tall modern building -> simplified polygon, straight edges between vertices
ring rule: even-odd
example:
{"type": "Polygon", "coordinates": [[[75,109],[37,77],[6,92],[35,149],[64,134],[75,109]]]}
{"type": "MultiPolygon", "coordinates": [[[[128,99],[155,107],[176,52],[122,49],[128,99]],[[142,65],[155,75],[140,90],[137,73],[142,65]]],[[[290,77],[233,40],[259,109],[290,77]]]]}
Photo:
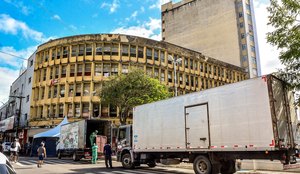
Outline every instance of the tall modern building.
{"type": "Polygon", "coordinates": [[[118,108],[111,105],[100,103],[100,99],[97,92],[101,87],[101,81],[106,80],[112,75],[127,74],[131,68],[139,68],[143,70],[150,76],[157,79],[163,84],[169,86],[171,91],[177,88],[179,95],[223,85],[243,80],[247,78],[244,69],[206,56],[198,52],[165,42],[161,42],[139,37],[115,34],[92,34],[86,35],[72,36],[53,40],[39,46],[36,53],[36,57],[34,65],[34,76],[33,80],[30,113],[30,127],[51,126],[59,123],[64,116],[68,116],[69,121],[84,119],[94,119],[109,120],[118,125],[118,108]],[[180,62],[175,66],[176,72],[176,76],[174,76],[174,62],[168,60],[168,56],[180,62]]]}
{"type": "Polygon", "coordinates": [[[171,2],[162,5],[162,40],[203,53],[203,54],[231,64],[244,68],[250,78],[255,77],[261,74],[260,68],[260,64],[258,47],[256,31],[255,20],[252,0],[183,0],[174,4],[171,2]]]}

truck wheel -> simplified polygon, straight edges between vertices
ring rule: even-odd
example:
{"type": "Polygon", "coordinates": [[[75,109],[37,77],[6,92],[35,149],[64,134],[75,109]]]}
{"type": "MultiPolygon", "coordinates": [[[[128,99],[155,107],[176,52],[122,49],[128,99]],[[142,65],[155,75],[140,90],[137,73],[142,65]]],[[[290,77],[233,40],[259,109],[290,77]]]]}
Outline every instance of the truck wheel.
{"type": "Polygon", "coordinates": [[[236,172],[235,164],[235,160],[229,160],[222,162],[221,173],[224,174],[232,174],[236,172]]]}
{"type": "Polygon", "coordinates": [[[123,155],[122,158],[122,166],[127,169],[131,169],[134,168],[134,164],[132,162],[131,155],[128,153],[127,153],[123,155]]]}
{"type": "Polygon", "coordinates": [[[79,161],[79,159],[77,155],[76,156],[76,152],[74,152],[72,157],[73,161],[79,161]]]}
{"type": "Polygon", "coordinates": [[[155,161],[154,160],[147,163],[147,165],[151,168],[155,167],[156,165],[155,161]]]}
{"type": "Polygon", "coordinates": [[[61,152],[59,151],[57,156],[59,160],[60,158],[61,160],[61,152]]]}
{"type": "Polygon", "coordinates": [[[211,172],[211,164],[207,157],[200,155],[196,157],[193,164],[193,168],[195,173],[198,174],[210,174],[211,172]]]}

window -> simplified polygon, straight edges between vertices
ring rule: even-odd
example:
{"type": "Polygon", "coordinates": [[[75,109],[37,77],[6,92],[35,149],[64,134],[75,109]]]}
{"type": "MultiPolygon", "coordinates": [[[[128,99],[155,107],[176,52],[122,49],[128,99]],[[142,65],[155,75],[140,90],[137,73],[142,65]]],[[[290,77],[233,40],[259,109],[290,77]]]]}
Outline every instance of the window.
{"type": "Polygon", "coordinates": [[[29,95],[27,95],[26,98],[26,102],[29,102],[29,95]]]}
{"type": "Polygon", "coordinates": [[[252,61],[253,64],[256,65],[256,58],[255,57],[251,57],[252,61]]]}
{"type": "Polygon", "coordinates": [[[86,46],[86,56],[88,56],[92,55],[92,46],[93,45],[89,44],[87,45],[86,46]]]}
{"type": "Polygon", "coordinates": [[[29,77],[28,80],[28,84],[32,83],[31,82],[31,77],[29,77]]]}
{"type": "Polygon", "coordinates": [[[194,87],[194,76],[191,76],[191,86],[194,87]]]}
{"type": "Polygon", "coordinates": [[[206,73],[211,74],[211,65],[207,65],[207,70],[208,72],[206,73]]]}
{"type": "Polygon", "coordinates": [[[242,61],[245,62],[247,61],[247,56],[242,56],[242,61]]]}
{"type": "Polygon", "coordinates": [[[190,59],[190,69],[193,70],[193,61],[194,60],[190,59]]]}
{"type": "Polygon", "coordinates": [[[249,10],[250,10],[250,5],[248,4],[246,4],[246,9],[249,10]]]}
{"type": "Polygon", "coordinates": [[[136,58],[136,46],[132,45],[130,47],[130,57],[136,58]]]}
{"type": "MultiPolygon", "coordinates": [[[[172,64],[172,59],[171,58],[173,58],[173,56],[171,54],[168,54],[168,64],[172,64]]],[[[175,56],[174,56],[175,57],[175,56]]],[[[174,58],[175,59],[175,58],[174,58]]]]}
{"type": "Polygon", "coordinates": [[[81,84],[77,84],[76,87],[76,92],[75,96],[81,96],[81,84]]]}
{"type": "Polygon", "coordinates": [[[56,79],[59,78],[59,67],[55,67],[55,77],[56,79]]]}
{"type": "Polygon", "coordinates": [[[161,79],[160,77],[161,81],[161,82],[165,82],[165,73],[163,69],[161,72],[161,79]]]}
{"type": "Polygon", "coordinates": [[[172,83],[172,72],[170,71],[168,71],[168,82],[171,83],[172,83]]]}
{"type": "Polygon", "coordinates": [[[99,117],[99,104],[93,104],[93,117],[99,117]]]}
{"type": "Polygon", "coordinates": [[[122,45],[122,56],[128,56],[129,55],[128,52],[128,45],[122,45]]]}
{"type": "Polygon", "coordinates": [[[47,80],[46,79],[46,69],[43,69],[43,81],[47,80]]]}
{"type": "Polygon", "coordinates": [[[152,67],[146,67],[146,74],[151,77],[152,75],[152,67]]]}
{"type": "Polygon", "coordinates": [[[251,46],[251,51],[254,52],[255,52],[255,47],[253,46],[251,46]]]}
{"type": "Polygon", "coordinates": [[[98,43],[97,45],[96,43],[96,55],[102,55],[103,54],[102,51],[102,44],[98,43]]]}
{"type": "Polygon", "coordinates": [[[82,116],[85,117],[89,117],[89,104],[87,103],[83,103],[82,106],[82,116]]]}
{"type": "Polygon", "coordinates": [[[92,64],[89,63],[85,64],[85,71],[84,75],[87,76],[91,76],[91,65],[92,64]]]}
{"type": "Polygon", "coordinates": [[[90,94],[90,85],[91,84],[85,83],[83,88],[83,92],[84,96],[89,96],[90,94]]]}
{"type": "Polygon", "coordinates": [[[186,58],[184,59],[185,67],[186,68],[188,68],[188,58],[186,58]]]}
{"type": "Polygon", "coordinates": [[[154,60],[156,61],[160,60],[158,58],[158,50],[154,50],[154,60]]]}
{"type": "Polygon", "coordinates": [[[105,77],[109,77],[110,75],[110,64],[106,63],[104,63],[103,66],[103,76],[105,77]]]}
{"type": "Polygon", "coordinates": [[[30,60],[30,68],[33,64],[33,60],[30,60]]]}
{"type": "Polygon", "coordinates": [[[59,117],[63,117],[63,108],[64,110],[63,104],[59,104],[59,117]]]}
{"type": "Polygon", "coordinates": [[[49,56],[49,52],[47,50],[45,53],[45,62],[48,62],[49,56]]]}
{"type": "Polygon", "coordinates": [[[152,49],[151,48],[147,48],[146,51],[146,57],[148,60],[152,60],[152,49]]]}
{"type": "Polygon", "coordinates": [[[68,93],[69,97],[73,97],[74,89],[74,84],[70,84],[69,87],[69,95],[68,93]]]}
{"type": "Polygon", "coordinates": [[[124,64],[122,66],[122,74],[127,74],[128,72],[128,66],[130,65],[124,64]]]}
{"type": "Polygon", "coordinates": [[[164,63],[165,61],[165,53],[166,52],[162,51],[160,53],[160,59],[161,63],[164,63]]]}
{"type": "Polygon", "coordinates": [[[118,56],[119,54],[119,45],[117,44],[113,44],[112,47],[112,55],[114,56],[118,56]]]}
{"type": "Polygon", "coordinates": [[[68,105],[68,114],[67,112],[68,117],[72,117],[73,115],[73,111],[72,104],[68,104],[67,107],[68,105]]]}
{"type": "Polygon", "coordinates": [[[64,97],[65,95],[65,85],[61,85],[60,88],[60,97],[64,97]]]}
{"type": "Polygon", "coordinates": [[[74,77],[75,73],[75,65],[73,64],[71,65],[70,66],[70,77],[74,77]]]}
{"type": "Polygon", "coordinates": [[[239,12],[239,18],[243,17],[243,13],[241,12],[239,12]]]}
{"type": "Polygon", "coordinates": [[[250,35],[250,39],[253,43],[254,41],[254,36],[252,35],[250,35]]]}
{"type": "Polygon", "coordinates": [[[77,45],[75,46],[76,45],[72,46],[72,55],[70,56],[75,57],[77,56],[78,49],[78,46],[77,45]]]}
{"type": "Polygon", "coordinates": [[[61,78],[65,78],[66,76],[66,70],[67,66],[65,65],[62,66],[61,78]]]}
{"type": "Polygon", "coordinates": [[[77,76],[82,76],[82,71],[83,65],[81,64],[77,64],[77,76]]]}
{"type": "Polygon", "coordinates": [[[111,45],[107,43],[104,43],[103,54],[106,55],[110,55],[111,53],[111,45]]]}
{"type": "Polygon", "coordinates": [[[56,98],[57,96],[57,86],[54,86],[53,94],[53,98],[56,98]]]}
{"type": "Polygon", "coordinates": [[[182,85],[183,83],[183,76],[180,72],[179,74],[179,84],[182,85]]]}
{"type": "Polygon", "coordinates": [[[109,116],[112,117],[117,117],[117,107],[112,105],[110,105],[109,110],[110,108],[110,112],[109,116]]]}
{"type": "Polygon", "coordinates": [[[245,34],[243,32],[241,35],[241,39],[244,39],[245,38],[245,34]]]}
{"type": "Polygon", "coordinates": [[[75,104],[75,117],[80,117],[80,104],[75,104]]]}
{"type": "Polygon", "coordinates": [[[52,60],[54,60],[56,56],[56,50],[54,49],[52,49],[52,60]]]}
{"type": "Polygon", "coordinates": [[[60,59],[61,53],[61,48],[58,48],[57,51],[56,59],[60,59]]]}
{"type": "Polygon", "coordinates": [[[239,24],[240,28],[243,28],[244,27],[244,23],[242,22],[239,24]]]}
{"type": "Polygon", "coordinates": [[[242,50],[246,50],[247,47],[246,44],[242,44],[242,50]]]}
{"type": "Polygon", "coordinates": [[[203,63],[200,62],[200,72],[203,72],[203,63]]]}
{"type": "Polygon", "coordinates": [[[118,64],[112,64],[111,67],[111,74],[113,75],[117,75],[118,73],[118,64]]]}
{"type": "Polygon", "coordinates": [[[185,78],[186,84],[186,86],[189,86],[189,76],[187,74],[185,78]]]}
{"type": "Polygon", "coordinates": [[[102,64],[98,63],[96,64],[95,65],[95,76],[101,76],[102,72],[102,64]]]}
{"type": "Polygon", "coordinates": [[[250,23],[248,26],[249,28],[249,32],[252,33],[253,31],[253,27],[250,23]]]}
{"type": "Polygon", "coordinates": [[[79,45],[79,51],[78,56],[83,56],[84,54],[84,45],[79,45]]]}
{"type": "Polygon", "coordinates": [[[52,98],[51,97],[52,89],[54,88],[49,87],[48,95],[48,99],[52,98]]]}
{"type": "Polygon", "coordinates": [[[144,47],[138,47],[138,58],[144,58],[144,47]]]}
{"type": "Polygon", "coordinates": [[[69,53],[69,47],[63,47],[63,58],[67,58],[69,53]]]}

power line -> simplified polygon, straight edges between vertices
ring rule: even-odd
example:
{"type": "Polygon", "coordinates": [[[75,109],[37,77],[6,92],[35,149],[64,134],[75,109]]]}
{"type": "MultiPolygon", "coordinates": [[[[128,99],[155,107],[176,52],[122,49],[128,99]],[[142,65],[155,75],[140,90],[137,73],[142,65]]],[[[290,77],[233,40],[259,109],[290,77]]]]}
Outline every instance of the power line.
{"type": "Polygon", "coordinates": [[[13,54],[1,51],[0,50],[1,53],[15,57],[20,59],[27,60],[28,60],[28,59],[18,56],[17,56],[13,54]]]}

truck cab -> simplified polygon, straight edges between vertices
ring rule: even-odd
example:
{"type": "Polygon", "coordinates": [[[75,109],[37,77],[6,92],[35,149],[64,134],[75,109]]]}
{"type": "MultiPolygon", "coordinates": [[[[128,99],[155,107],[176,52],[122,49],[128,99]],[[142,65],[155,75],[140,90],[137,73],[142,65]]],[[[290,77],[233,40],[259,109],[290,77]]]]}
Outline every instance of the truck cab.
{"type": "Polygon", "coordinates": [[[121,125],[118,129],[117,137],[116,141],[117,145],[117,161],[121,161],[123,155],[127,153],[132,154],[132,142],[131,138],[132,132],[132,125],[121,125]]]}

